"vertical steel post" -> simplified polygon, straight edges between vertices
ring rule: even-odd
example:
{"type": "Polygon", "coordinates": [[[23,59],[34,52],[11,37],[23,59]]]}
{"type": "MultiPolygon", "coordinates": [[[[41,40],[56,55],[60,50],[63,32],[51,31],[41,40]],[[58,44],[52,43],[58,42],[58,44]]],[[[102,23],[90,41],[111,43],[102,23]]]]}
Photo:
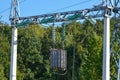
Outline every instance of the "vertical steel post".
{"type": "Polygon", "coordinates": [[[18,21],[19,12],[17,8],[19,3],[18,2],[17,0],[12,0],[11,11],[11,15],[9,16],[13,18],[13,20],[11,20],[12,28],[12,42],[11,46],[12,44],[11,51],[11,57],[10,70],[10,80],[16,80],[17,64],[17,36],[18,36],[16,24],[18,21]],[[12,8],[13,6],[13,10],[12,12],[12,8]]]}
{"type": "Polygon", "coordinates": [[[104,38],[103,43],[103,69],[102,80],[110,80],[110,18],[108,14],[107,13],[106,11],[104,18],[104,36],[103,40],[104,38]]]}
{"type": "Polygon", "coordinates": [[[117,80],[120,80],[120,55],[119,53],[119,57],[118,68],[118,73],[117,80]]]}
{"type": "Polygon", "coordinates": [[[11,59],[10,72],[10,80],[16,80],[16,75],[17,61],[17,29],[18,28],[14,27],[12,29],[12,42],[11,55],[11,59]]]}

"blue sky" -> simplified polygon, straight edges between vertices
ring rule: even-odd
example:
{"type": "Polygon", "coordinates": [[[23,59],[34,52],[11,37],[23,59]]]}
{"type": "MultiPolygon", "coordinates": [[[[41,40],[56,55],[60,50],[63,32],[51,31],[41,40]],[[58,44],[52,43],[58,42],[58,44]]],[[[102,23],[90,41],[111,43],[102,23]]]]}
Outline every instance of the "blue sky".
{"type": "MultiPolygon", "coordinates": [[[[96,5],[102,2],[102,0],[19,0],[20,3],[21,1],[20,6],[20,16],[27,16],[38,15],[48,13],[60,12],[65,11],[78,10],[88,8],[90,8],[94,6],[92,5],[96,5]]],[[[3,21],[10,23],[9,21],[10,9],[9,9],[11,5],[11,0],[0,0],[0,15],[3,16],[1,19],[3,21]]]]}

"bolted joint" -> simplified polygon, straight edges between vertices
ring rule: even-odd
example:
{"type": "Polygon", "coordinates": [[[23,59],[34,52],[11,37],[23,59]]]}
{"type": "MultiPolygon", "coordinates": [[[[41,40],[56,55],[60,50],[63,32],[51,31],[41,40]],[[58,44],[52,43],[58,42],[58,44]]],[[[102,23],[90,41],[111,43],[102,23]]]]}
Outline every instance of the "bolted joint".
{"type": "Polygon", "coordinates": [[[113,9],[114,8],[110,7],[107,6],[104,13],[104,17],[109,17],[110,16],[113,9]]]}
{"type": "Polygon", "coordinates": [[[14,22],[16,25],[19,21],[19,18],[14,18],[14,22]]]}
{"type": "Polygon", "coordinates": [[[14,20],[11,20],[11,27],[14,28],[15,27],[14,20]]]}
{"type": "Polygon", "coordinates": [[[18,26],[15,25],[19,22],[19,18],[13,18],[9,19],[11,20],[11,27],[13,28],[18,26]]]}
{"type": "Polygon", "coordinates": [[[116,8],[114,8],[113,11],[114,13],[118,13],[118,9],[116,8]]]}

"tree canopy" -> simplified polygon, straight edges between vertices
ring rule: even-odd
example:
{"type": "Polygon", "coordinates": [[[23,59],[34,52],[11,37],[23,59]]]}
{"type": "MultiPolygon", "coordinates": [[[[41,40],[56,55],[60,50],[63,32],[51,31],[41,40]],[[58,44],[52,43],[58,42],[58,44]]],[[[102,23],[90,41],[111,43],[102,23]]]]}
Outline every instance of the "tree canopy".
{"type": "MultiPolygon", "coordinates": [[[[67,72],[65,75],[61,75],[53,74],[50,69],[50,49],[52,46],[52,26],[46,27],[38,25],[30,25],[25,28],[18,28],[18,43],[17,62],[17,80],[70,80],[74,77],[74,80],[101,80],[102,78],[102,49],[103,43],[102,45],[103,39],[103,21],[98,19],[96,25],[93,25],[88,21],[87,20],[82,23],[78,22],[72,22],[66,25],[65,26],[65,36],[64,47],[67,52],[67,72]],[[73,65],[74,67],[74,74],[73,71],[73,65]],[[72,56],[75,55],[75,58],[72,56]],[[74,59],[74,63],[73,60],[73,58],[74,59]]],[[[11,30],[10,26],[3,26],[1,27],[0,28],[0,80],[8,80],[9,78],[10,64],[11,44],[11,30]]],[[[62,28],[61,26],[57,26],[56,28],[55,26],[56,34],[55,32],[56,37],[55,48],[59,49],[62,48],[62,28]]],[[[113,28],[112,26],[111,31],[113,28]]],[[[113,70],[114,71],[110,73],[112,73],[115,71],[113,70]]]]}

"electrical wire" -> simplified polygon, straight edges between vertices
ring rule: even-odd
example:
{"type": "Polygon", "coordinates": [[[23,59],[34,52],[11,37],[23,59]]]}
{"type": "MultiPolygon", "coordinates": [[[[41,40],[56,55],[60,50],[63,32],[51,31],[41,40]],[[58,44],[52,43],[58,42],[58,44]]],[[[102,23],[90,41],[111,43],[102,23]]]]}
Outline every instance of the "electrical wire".
{"type": "Polygon", "coordinates": [[[14,4],[18,6],[18,11],[16,11],[17,16],[20,16],[20,11],[19,6],[19,2],[16,0],[16,2],[11,2],[10,12],[9,19],[12,17],[12,9],[14,5],[14,4]]]}
{"type": "Polygon", "coordinates": [[[89,2],[93,0],[85,0],[87,1],[82,1],[78,3],[76,3],[72,5],[67,6],[62,8],[57,9],[53,11],[47,13],[51,13],[63,10],[69,8],[77,6],[81,4],[84,4],[89,2]]]}
{"type": "MultiPolygon", "coordinates": [[[[1,11],[0,12],[0,13],[4,13],[12,8],[10,7],[5,9],[1,11]]],[[[22,0],[21,2],[20,0],[20,4],[26,1],[27,0],[22,0]]]]}

